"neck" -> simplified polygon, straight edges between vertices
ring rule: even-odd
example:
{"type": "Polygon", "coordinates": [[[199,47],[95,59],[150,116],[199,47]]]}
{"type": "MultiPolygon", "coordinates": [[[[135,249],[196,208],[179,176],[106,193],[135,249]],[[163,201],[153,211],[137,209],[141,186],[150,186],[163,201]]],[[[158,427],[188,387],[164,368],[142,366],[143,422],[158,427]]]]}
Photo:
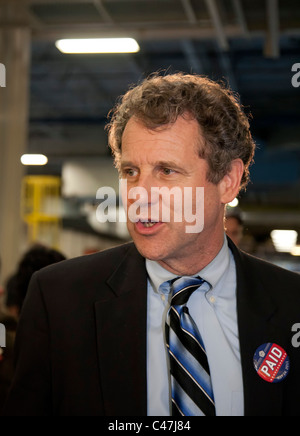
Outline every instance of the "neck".
{"type": "Polygon", "coordinates": [[[223,230],[217,238],[213,238],[207,243],[201,244],[197,247],[196,254],[194,253],[191,255],[186,257],[184,256],[171,259],[157,261],[161,266],[173,274],[180,276],[191,276],[196,274],[203,270],[207,265],[209,265],[218,254],[222,248],[224,243],[224,232],[223,230]]]}

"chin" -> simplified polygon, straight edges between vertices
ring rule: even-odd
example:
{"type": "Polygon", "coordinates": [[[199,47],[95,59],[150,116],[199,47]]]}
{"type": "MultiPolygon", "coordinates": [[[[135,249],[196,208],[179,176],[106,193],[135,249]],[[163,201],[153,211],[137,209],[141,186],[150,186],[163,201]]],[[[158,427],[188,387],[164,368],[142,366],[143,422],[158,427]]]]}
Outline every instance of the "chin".
{"type": "Polygon", "coordinates": [[[163,253],[160,253],[154,250],[152,250],[146,247],[142,247],[137,245],[136,246],[140,254],[147,259],[154,261],[156,261],[163,260],[164,256],[163,253]]]}
{"type": "Polygon", "coordinates": [[[164,249],[163,251],[162,248],[162,244],[154,244],[150,242],[146,241],[141,242],[141,241],[134,240],[137,249],[142,256],[150,260],[155,261],[159,261],[164,259],[167,255],[167,254],[164,249]]]}

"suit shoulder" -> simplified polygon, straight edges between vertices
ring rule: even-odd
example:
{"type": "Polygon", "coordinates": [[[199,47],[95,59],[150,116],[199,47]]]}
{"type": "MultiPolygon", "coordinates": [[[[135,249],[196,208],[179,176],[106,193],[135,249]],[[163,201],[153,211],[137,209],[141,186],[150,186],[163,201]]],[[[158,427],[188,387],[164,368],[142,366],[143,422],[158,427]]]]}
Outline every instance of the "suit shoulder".
{"type": "Polygon", "coordinates": [[[270,285],[279,282],[279,283],[286,282],[295,284],[295,287],[300,290],[300,274],[291,271],[283,268],[275,264],[270,262],[263,259],[258,258],[243,251],[236,247],[234,243],[228,238],[229,247],[235,259],[238,268],[240,268],[247,279],[252,282],[254,278],[257,280],[266,282],[269,281],[270,285]]]}
{"type": "Polygon", "coordinates": [[[274,294],[283,295],[288,296],[286,295],[294,296],[300,303],[300,274],[288,270],[264,260],[255,257],[246,253],[241,252],[242,257],[246,266],[245,270],[249,280],[252,280],[254,277],[265,285],[265,287],[272,290],[274,294]]]}
{"type": "Polygon", "coordinates": [[[70,259],[48,266],[37,273],[40,279],[46,279],[50,277],[55,277],[59,278],[60,276],[72,278],[88,274],[92,274],[96,272],[104,275],[110,273],[111,269],[115,267],[117,263],[123,259],[126,254],[135,248],[133,243],[127,243],[93,254],[78,257],[70,259]]]}
{"type": "Polygon", "coordinates": [[[264,270],[269,273],[271,273],[282,276],[285,278],[288,278],[293,279],[300,282],[300,274],[286,269],[268,261],[261,259],[249,254],[242,251],[241,252],[242,256],[253,266],[262,270],[264,270]]]}

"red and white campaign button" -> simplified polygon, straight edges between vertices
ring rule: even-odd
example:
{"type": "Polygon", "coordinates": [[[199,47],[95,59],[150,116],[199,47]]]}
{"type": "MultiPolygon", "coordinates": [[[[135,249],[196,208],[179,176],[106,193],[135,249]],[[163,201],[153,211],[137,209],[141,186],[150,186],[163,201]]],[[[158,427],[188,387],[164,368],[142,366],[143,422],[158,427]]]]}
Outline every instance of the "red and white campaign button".
{"type": "Polygon", "coordinates": [[[270,383],[278,383],[284,380],[287,376],[289,372],[290,368],[290,361],[288,356],[286,352],[283,348],[278,345],[274,343],[267,343],[260,346],[256,351],[254,355],[254,365],[255,369],[260,377],[264,380],[270,383]]]}

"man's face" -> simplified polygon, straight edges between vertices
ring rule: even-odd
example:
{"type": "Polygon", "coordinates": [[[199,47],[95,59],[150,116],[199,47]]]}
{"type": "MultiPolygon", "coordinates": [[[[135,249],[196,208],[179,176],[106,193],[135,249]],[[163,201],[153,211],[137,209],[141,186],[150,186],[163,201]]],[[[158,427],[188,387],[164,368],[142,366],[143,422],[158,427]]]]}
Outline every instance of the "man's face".
{"type": "Polygon", "coordinates": [[[144,257],[157,261],[164,267],[173,272],[178,273],[181,267],[183,273],[196,273],[199,265],[199,256],[208,257],[209,253],[221,248],[223,241],[223,222],[224,206],[221,201],[219,186],[207,181],[208,164],[204,159],[198,158],[197,147],[202,140],[199,126],[196,121],[179,117],[175,123],[164,128],[154,130],[150,130],[134,118],[130,119],[124,131],[122,142],[121,171],[121,178],[127,180],[127,208],[138,200],[128,197],[128,193],[133,188],[143,188],[143,192],[149,194],[138,198],[140,219],[134,222],[128,218],[128,229],[137,248],[144,257]],[[151,188],[179,188],[183,194],[185,188],[192,188],[193,195],[192,200],[193,213],[199,210],[199,205],[196,201],[196,187],[204,188],[204,229],[199,233],[187,233],[187,226],[192,224],[185,221],[185,215],[183,210],[181,222],[176,223],[173,199],[170,204],[171,208],[170,220],[164,220],[162,215],[163,201],[161,197],[151,195],[151,188]],[[159,204],[160,214],[159,218],[152,216],[154,203],[159,204]]]}

